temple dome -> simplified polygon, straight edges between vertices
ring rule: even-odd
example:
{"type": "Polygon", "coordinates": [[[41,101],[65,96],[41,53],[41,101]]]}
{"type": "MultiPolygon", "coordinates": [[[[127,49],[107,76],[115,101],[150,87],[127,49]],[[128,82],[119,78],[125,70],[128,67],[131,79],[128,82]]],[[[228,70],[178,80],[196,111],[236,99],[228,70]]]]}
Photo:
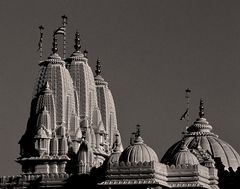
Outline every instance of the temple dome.
{"type": "Polygon", "coordinates": [[[195,165],[199,164],[199,162],[196,156],[192,153],[191,153],[187,147],[187,146],[183,145],[185,146],[182,146],[178,152],[174,155],[169,163],[171,165],[195,165]]]}
{"type": "MultiPolygon", "coordinates": [[[[216,163],[221,163],[223,164],[225,169],[231,168],[236,171],[239,166],[240,168],[240,157],[239,155],[230,144],[220,139],[218,136],[211,132],[212,128],[212,127],[204,117],[204,113],[202,109],[200,109],[199,118],[197,118],[195,122],[189,127],[187,129],[183,136],[185,143],[186,146],[190,149],[196,149],[200,147],[206,151],[210,154],[212,159],[214,159],[216,163]]],[[[168,164],[176,153],[178,153],[182,145],[182,140],[180,140],[170,147],[165,154],[161,160],[162,163],[168,164]]]]}
{"type": "Polygon", "coordinates": [[[134,145],[129,145],[122,153],[119,159],[119,162],[140,162],[150,162],[152,161],[159,162],[158,157],[154,150],[145,144],[143,140],[139,135],[135,140],[133,144],[134,145]]]}

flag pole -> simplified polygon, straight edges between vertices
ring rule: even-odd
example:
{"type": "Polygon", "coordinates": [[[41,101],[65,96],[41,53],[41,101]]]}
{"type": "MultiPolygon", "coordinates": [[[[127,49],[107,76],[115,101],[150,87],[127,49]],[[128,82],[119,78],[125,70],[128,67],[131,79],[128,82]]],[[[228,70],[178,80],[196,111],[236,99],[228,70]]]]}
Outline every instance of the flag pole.
{"type": "Polygon", "coordinates": [[[190,95],[191,91],[188,87],[185,91],[186,92],[185,97],[187,101],[187,111],[188,109],[187,114],[187,128],[189,126],[190,120],[190,95]]]}
{"type": "Polygon", "coordinates": [[[63,14],[62,19],[63,28],[65,28],[65,31],[63,35],[63,59],[67,58],[66,57],[66,29],[67,21],[67,17],[68,16],[64,15],[63,14]]]}

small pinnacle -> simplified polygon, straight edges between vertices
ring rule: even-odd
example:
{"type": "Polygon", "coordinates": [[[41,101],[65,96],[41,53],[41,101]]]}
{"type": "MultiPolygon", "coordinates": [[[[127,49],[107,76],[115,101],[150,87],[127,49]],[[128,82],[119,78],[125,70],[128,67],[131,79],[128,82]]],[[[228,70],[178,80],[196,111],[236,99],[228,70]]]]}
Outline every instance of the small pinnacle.
{"type": "Polygon", "coordinates": [[[78,31],[77,31],[75,35],[75,43],[74,47],[77,53],[78,52],[79,52],[81,48],[80,39],[80,35],[78,31]]]}
{"type": "Polygon", "coordinates": [[[100,75],[101,71],[101,62],[99,58],[97,59],[97,63],[95,72],[97,76],[100,75]]]}
{"type": "Polygon", "coordinates": [[[45,89],[50,89],[50,86],[48,81],[47,80],[45,87],[45,89]]]}
{"type": "Polygon", "coordinates": [[[47,111],[47,107],[45,105],[43,108],[43,111],[47,111]]]}
{"type": "Polygon", "coordinates": [[[53,45],[52,49],[53,55],[55,52],[56,54],[58,50],[57,45],[57,39],[55,35],[53,37],[53,41],[52,45],[53,45]]]}
{"type": "Polygon", "coordinates": [[[200,99],[199,113],[199,117],[202,118],[204,117],[204,104],[203,99],[200,99]]]}

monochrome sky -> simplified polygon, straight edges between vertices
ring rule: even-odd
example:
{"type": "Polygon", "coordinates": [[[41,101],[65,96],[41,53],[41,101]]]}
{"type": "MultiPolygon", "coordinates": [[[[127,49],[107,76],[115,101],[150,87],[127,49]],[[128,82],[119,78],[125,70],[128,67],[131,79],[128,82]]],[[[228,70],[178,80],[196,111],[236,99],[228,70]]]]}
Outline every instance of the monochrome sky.
{"type": "Polygon", "coordinates": [[[102,75],[109,84],[109,87],[112,91],[116,106],[118,122],[118,126],[122,136],[122,140],[125,147],[129,144],[129,138],[137,123],[142,125],[142,135],[145,142],[155,150],[160,160],[164,153],[172,144],[181,139],[181,132],[185,130],[186,121],[179,121],[186,108],[185,90],[187,87],[191,88],[191,123],[197,118],[200,97],[205,100],[205,114],[207,119],[213,127],[213,132],[233,146],[240,153],[239,137],[240,127],[240,7],[240,1],[227,1],[207,0],[198,1],[129,0],[98,0],[94,1],[90,0],[44,0],[38,1],[26,0],[22,1],[0,0],[0,6],[0,129],[0,175],[12,175],[20,173],[20,166],[14,161],[19,155],[19,147],[18,142],[25,131],[30,109],[30,105],[34,83],[39,69],[39,54],[36,49],[39,38],[39,31],[38,27],[41,23],[45,27],[43,45],[45,59],[51,52],[52,32],[61,25],[61,17],[64,13],[68,16],[67,37],[67,56],[73,52],[74,33],[78,30],[81,35],[82,48],[89,50],[89,64],[94,71],[96,59],[100,58],[102,62],[102,75]]]}

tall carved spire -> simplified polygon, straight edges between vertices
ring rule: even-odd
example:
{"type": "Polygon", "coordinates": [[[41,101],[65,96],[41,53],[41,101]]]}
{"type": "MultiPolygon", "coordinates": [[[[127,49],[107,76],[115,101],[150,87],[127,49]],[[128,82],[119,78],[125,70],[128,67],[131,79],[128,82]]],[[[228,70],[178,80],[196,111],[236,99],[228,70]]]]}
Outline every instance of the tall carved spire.
{"type": "Polygon", "coordinates": [[[199,113],[199,117],[202,118],[203,118],[205,113],[204,112],[204,104],[203,99],[200,99],[199,113]]]}
{"type": "Polygon", "coordinates": [[[52,46],[53,44],[52,51],[53,55],[55,52],[56,54],[58,50],[57,45],[57,39],[55,35],[53,37],[53,41],[52,46]]]}
{"type": "Polygon", "coordinates": [[[95,73],[96,73],[96,76],[100,75],[101,71],[101,62],[99,58],[98,57],[97,61],[95,73]]]}
{"type": "Polygon", "coordinates": [[[76,31],[75,38],[75,43],[74,47],[77,53],[78,52],[79,52],[81,48],[80,39],[80,35],[78,31],[76,31]]]}

